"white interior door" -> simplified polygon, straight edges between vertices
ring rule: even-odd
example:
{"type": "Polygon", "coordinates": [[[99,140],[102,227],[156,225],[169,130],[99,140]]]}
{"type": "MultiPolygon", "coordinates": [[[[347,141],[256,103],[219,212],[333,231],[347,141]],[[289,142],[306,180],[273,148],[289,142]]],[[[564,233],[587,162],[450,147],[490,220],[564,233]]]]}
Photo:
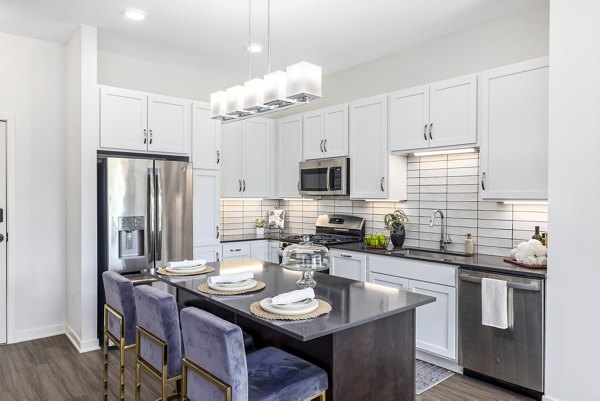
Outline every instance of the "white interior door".
{"type": "Polygon", "coordinates": [[[0,233],[1,237],[0,248],[0,332],[0,343],[6,343],[7,330],[6,321],[7,323],[6,312],[7,293],[6,272],[7,268],[6,263],[6,243],[5,239],[6,233],[6,123],[0,120],[0,211],[0,233]]]}

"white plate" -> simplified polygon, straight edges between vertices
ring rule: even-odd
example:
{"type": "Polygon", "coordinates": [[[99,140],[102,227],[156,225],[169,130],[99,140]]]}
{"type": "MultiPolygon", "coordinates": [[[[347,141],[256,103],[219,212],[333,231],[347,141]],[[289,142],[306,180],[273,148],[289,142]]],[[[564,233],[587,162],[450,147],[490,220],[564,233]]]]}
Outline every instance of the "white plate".
{"type": "Polygon", "coordinates": [[[206,268],[206,264],[202,264],[204,265],[185,266],[181,266],[173,267],[168,266],[167,268],[175,271],[179,271],[194,270],[201,268],[206,268]]]}
{"type": "Polygon", "coordinates": [[[255,287],[258,283],[253,279],[248,279],[250,280],[245,280],[238,285],[234,285],[234,283],[224,284],[215,283],[211,283],[207,281],[209,287],[215,290],[222,291],[226,291],[233,292],[246,290],[255,287]]]}
{"type": "Polygon", "coordinates": [[[283,315],[288,315],[292,316],[296,315],[300,315],[312,312],[318,308],[318,302],[316,299],[312,299],[307,305],[300,309],[292,309],[294,310],[282,309],[281,306],[277,307],[272,304],[271,298],[266,298],[260,301],[260,306],[266,311],[274,314],[283,315]]]}
{"type": "Polygon", "coordinates": [[[270,298],[271,300],[271,305],[276,308],[278,308],[284,310],[292,310],[303,309],[305,308],[312,303],[313,299],[309,298],[289,304],[273,304],[272,302],[272,298],[270,298]]]}
{"type": "Polygon", "coordinates": [[[172,273],[184,273],[189,274],[196,273],[200,273],[206,270],[207,266],[205,264],[194,269],[186,268],[182,269],[176,268],[166,267],[165,270],[172,273]]]}

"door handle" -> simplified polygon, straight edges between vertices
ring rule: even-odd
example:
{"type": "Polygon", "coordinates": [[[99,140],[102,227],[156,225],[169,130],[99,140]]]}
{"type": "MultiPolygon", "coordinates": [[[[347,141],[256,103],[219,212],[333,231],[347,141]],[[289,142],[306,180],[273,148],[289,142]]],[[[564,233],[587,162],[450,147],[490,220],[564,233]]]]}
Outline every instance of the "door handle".
{"type": "Polygon", "coordinates": [[[238,180],[238,183],[239,187],[238,192],[242,192],[242,184],[241,180],[238,180]]]}
{"type": "Polygon", "coordinates": [[[147,129],[145,129],[143,130],[144,134],[144,144],[147,144],[147,129]]]}
{"type": "Polygon", "coordinates": [[[243,184],[243,187],[242,192],[245,192],[246,190],[246,184],[245,180],[246,179],[242,180],[243,184]]]}
{"type": "Polygon", "coordinates": [[[156,180],[156,190],[157,196],[156,205],[156,226],[157,224],[156,255],[157,261],[160,261],[162,258],[162,246],[163,242],[162,231],[162,213],[163,209],[162,194],[162,177],[160,168],[156,168],[155,178],[156,180]]]}
{"type": "Polygon", "coordinates": [[[221,151],[217,150],[217,157],[216,164],[219,164],[220,162],[220,152],[221,151]]]}
{"type": "Polygon", "coordinates": [[[297,184],[297,188],[300,193],[300,181],[298,181],[297,184]]]}
{"type": "Polygon", "coordinates": [[[219,239],[220,235],[219,228],[218,224],[216,227],[216,239],[219,239]]]}
{"type": "Polygon", "coordinates": [[[325,141],[321,140],[320,143],[320,148],[321,152],[324,152],[323,147],[323,142],[325,141]]]}
{"type": "Polygon", "coordinates": [[[4,211],[1,207],[0,210],[0,223],[4,222],[4,211]]]}
{"type": "Polygon", "coordinates": [[[219,253],[220,252],[216,251],[216,261],[218,262],[220,260],[219,257],[219,253]]]}
{"type": "Polygon", "coordinates": [[[324,151],[327,152],[327,139],[325,139],[324,142],[324,151]]]}
{"type": "Polygon", "coordinates": [[[486,173],[484,172],[482,173],[481,184],[482,190],[486,191],[485,184],[485,179],[486,173]]]}
{"type": "Polygon", "coordinates": [[[427,142],[427,130],[428,124],[425,124],[424,127],[423,136],[424,134],[424,138],[427,142]]]}
{"type": "Polygon", "coordinates": [[[149,144],[152,144],[153,140],[153,134],[151,128],[149,131],[149,144]]]}
{"type": "Polygon", "coordinates": [[[148,216],[148,222],[149,228],[147,237],[148,247],[148,261],[151,262],[155,260],[155,220],[156,216],[155,212],[155,183],[153,169],[148,167],[148,175],[147,202],[148,208],[147,212],[148,216]]]}
{"type": "Polygon", "coordinates": [[[384,185],[384,177],[381,177],[380,186],[382,191],[385,192],[384,185]]]}
{"type": "MultiPolygon", "coordinates": [[[[507,288],[510,288],[520,290],[537,292],[540,291],[540,285],[537,281],[532,284],[518,283],[507,281],[507,288]]],[[[459,278],[460,280],[477,284],[481,284],[483,278],[479,277],[474,277],[464,273],[460,273],[459,278]]]]}
{"type": "Polygon", "coordinates": [[[432,131],[433,123],[430,123],[429,128],[429,137],[432,141],[433,138],[432,137],[432,131]]]}

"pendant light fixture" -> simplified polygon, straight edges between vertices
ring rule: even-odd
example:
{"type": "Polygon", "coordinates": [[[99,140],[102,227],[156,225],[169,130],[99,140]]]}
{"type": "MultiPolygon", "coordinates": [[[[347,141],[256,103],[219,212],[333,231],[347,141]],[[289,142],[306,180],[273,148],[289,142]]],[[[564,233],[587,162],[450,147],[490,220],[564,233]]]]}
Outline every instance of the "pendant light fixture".
{"type": "Polygon", "coordinates": [[[236,85],[224,91],[219,91],[211,94],[210,100],[211,104],[211,118],[220,120],[224,123],[240,120],[267,113],[308,103],[321,97],[322,68],[304,61],[287,67],[285,71],[271,71],[270,1],[267,0],[267,7],[268,73],[262,78],[252,78],[251,23],[252,0],[249,0],[249,25],[248,36],[249,70],[250,79],[242,85],[236,85]]]}

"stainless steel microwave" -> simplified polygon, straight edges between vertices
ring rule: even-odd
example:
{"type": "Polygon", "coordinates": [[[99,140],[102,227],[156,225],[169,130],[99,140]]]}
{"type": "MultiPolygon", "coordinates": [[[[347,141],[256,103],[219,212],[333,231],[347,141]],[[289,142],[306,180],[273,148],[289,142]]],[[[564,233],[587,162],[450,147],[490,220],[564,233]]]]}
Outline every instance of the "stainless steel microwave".
{"type": "Polygon", "coordinates": [[[321,196],[330,195],[349,195],[349,178],[350,158],[333,158],[331,159],[323,159],[300,162],[299,175],[299,192],[303,195],[321,196]]]}

